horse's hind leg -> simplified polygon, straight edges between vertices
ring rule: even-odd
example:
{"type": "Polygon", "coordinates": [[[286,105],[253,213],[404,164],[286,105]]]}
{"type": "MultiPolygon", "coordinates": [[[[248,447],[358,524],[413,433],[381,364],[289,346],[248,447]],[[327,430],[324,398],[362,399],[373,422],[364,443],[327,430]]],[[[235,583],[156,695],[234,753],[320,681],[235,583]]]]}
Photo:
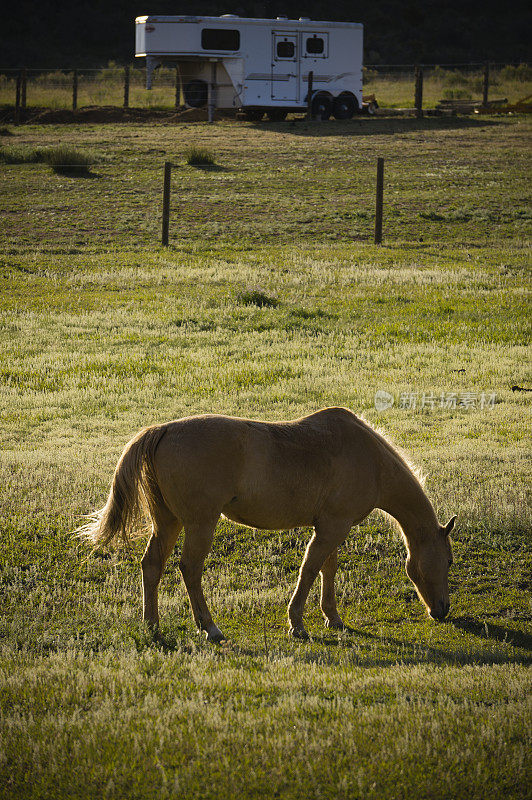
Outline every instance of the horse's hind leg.
{"type": "Polygon", "coordinates": [[[321,592],[320,605],[326,621],[326,626],[335,629],[346,630],[347,626],[343,622],[338,613],[337,609],[334,583],[337,570],[337,548],[335,548],[322,565],[321,571],[321,592]]]}
{"type": "Polygon", "coordinates": [[[198,629],[205,631],[208,641],[219,642],[226,638],[214,623],[203,593],[201,582],[202,574],[205,560],[211,548],[216,523],[218,518],[216,520],[206,523],[185,524],[185,538],[179,565],[189,597],[194,618],[198,629]]]}
{"type": "Polygon", "coordinates": [[[153,522],[153,531],[141,561],[142,571],[143,597],[143,619],[153,628],[157,627],[159,622],[158,605],[158,586],[163,573],[164,567],[176,543],[182,525],[171,513],[166,511],[161,513],[160,518],[153,522]]]}

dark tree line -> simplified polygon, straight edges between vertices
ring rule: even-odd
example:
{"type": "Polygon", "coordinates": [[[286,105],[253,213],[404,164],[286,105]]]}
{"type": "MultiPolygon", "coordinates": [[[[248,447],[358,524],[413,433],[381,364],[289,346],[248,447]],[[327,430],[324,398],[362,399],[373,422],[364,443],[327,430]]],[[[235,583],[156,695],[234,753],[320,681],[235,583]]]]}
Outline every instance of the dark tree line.
{"type": "Polygon", "coordinates": [[[284,14],[292,18],[307,16],[313,19],[344,20],[364,23],[365,28],[365,63],[397,64],[408,63],[455,63],[484,61],[513,62],[530,60],[529,41],[531,26],[530,4],[521,0],[505,3],[488,0],[453,0],[443,3],[437,0],[362,0],[358,3],[338,0],[333,4],[318,0],[204,0],[197,2],[158,0],[51,0],[19,0],[3,15],[0,38],[0,68],[24,66],[42,68],[77,66],[101,67],[111,60],[123,63],[130,61],[134,54],[134,18],[146,14],[197,14],[217,16],[226,13],[255,17],[274,17],[284,14]]]}

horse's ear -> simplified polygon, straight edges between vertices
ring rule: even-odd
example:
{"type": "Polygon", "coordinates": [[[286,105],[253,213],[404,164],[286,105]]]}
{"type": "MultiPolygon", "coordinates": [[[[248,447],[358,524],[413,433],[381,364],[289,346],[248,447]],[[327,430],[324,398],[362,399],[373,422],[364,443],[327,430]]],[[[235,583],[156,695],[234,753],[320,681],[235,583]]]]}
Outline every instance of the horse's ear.
{"type": "Polygon", "coordinates": [[[449,521],[445,526],[443,530],[444,535],[448,536],[454,527],[455,523],[455,522],[457,518],[455,514],[449,521]]]}

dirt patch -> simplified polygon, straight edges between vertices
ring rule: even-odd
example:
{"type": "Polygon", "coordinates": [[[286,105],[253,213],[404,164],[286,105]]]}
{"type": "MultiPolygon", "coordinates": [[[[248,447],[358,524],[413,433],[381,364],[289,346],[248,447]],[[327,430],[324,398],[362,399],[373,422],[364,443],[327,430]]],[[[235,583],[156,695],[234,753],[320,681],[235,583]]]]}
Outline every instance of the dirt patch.
{"type": "MultiPolygon", "coordinates": [[[[174,116],[175,120],[181,122],[208,121],[208,113],[207,109],[186,108],[178,111],[174,116]]],[[[230,114],[229,112],[222,112],[215,109],[213,117],[214,120],[218,120],[230,117],[234,117],[234,114],[230,114]]]]}
{"type": "MultiPolygon", "coordinates": [[[[29,108],[19,112],[20,123],[43,124],[95,123],[148,122],[158,121],[167,122],[185,122],[208,121],[208,109],[194,109],[190,108],[161,110],[145,108],[126,108],[111,106],[85,106],[76,110],[60,109],[29,108]]],[[[3,108],[0,112],[0,122],[11,123],[15,121],[14,108],[3,108]]],[[[218,120],[232,116],[233,114],[215,111],[213,119],[218,120]]]]}
{"type": "Polygon", "coordinates": [[[54,110],[50,109],[35,109],[35,114],[30,110],[20,114],[20,122],[41,122],[51,124],[61,124],[73,122],[75,121],[72,112],[67,110],[59,109],[54,110]]]}

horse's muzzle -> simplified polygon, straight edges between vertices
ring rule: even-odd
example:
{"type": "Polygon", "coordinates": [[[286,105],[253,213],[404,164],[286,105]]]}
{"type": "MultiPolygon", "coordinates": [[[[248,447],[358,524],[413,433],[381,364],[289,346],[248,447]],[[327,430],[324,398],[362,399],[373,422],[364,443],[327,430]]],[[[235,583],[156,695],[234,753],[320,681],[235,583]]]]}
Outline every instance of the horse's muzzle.
{"type": "Polygon", "coordinates": [[[433,619],[440,621],[444,620],[447,615],[449,611],[450,605],[449,601],[439,601],[439,603],[434,607],[430,609],[429,614],[433,619]]]}

